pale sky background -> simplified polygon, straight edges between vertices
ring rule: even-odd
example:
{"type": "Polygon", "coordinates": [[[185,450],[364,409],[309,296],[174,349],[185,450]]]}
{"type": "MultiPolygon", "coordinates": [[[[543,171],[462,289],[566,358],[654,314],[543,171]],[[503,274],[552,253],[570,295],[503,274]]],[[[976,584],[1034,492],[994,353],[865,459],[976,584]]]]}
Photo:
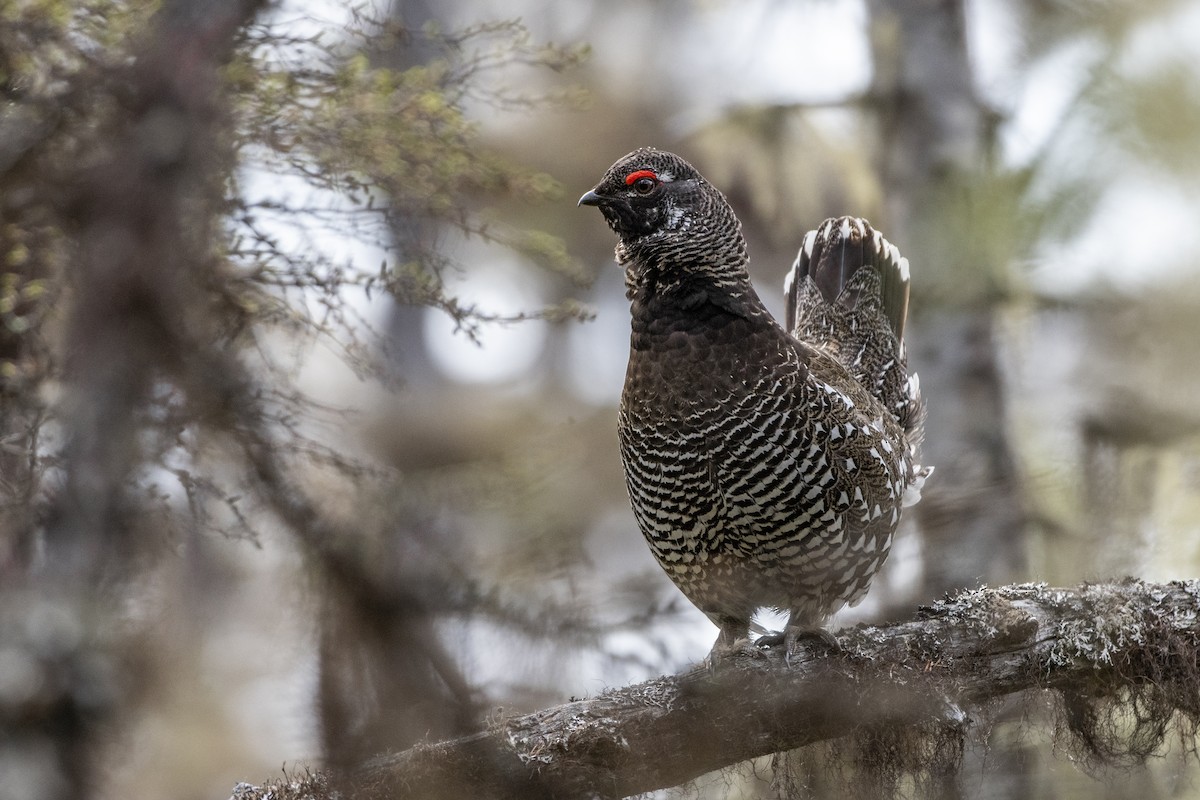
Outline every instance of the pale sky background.
{"type": "MultiPolygon", "coordinates": [[[[859,1],[786,3],[775,0],[694,3],[683,23],[648,37],[639,27],[646,6],[629,0],[588,3],[545,3],[538,0],[466,0],[451,5],[450,22],[521,18],[536,40],[592,43],[592,66],[634,92],[647,85],[643,61],[626,57],[622,41],[654,42],[660,68],[679,71],[690,78],[669,81],[679,110],[672,120],[684,131],[737,105],[830,101],[863,91],[871,75],[865,36],[866,7],[859,1]]],[[[1028,267],[1036,287],[1051,294],[1071,294],[1099,277],[1124,290],[1165,277],[1181,269],[1178,253],[1200,248],[1200,197],[1127,163],[1097,165],[1113,175],[1095,215],[1077,239],[1043,250],[1028,267]]],[[[1051,54],[1028,70],[1018,65],[1018,27],[1005,0],[975,0],[968,4],[968,31],[981,95],[1011,119],[1001,132],[1003,158],[1010,164],[1021,165],[1038,152],[1085,80],[1087,70],[1102,57],[1100,43],[1081,42],[1051,54]]],[[[496,383],[517,380],[538,363],[549,328],[538,322],[489,327],[482,334],[482,347],[455,333],[453,323],[433,310],[425,324],[434,362],[451,378],[465,382],[496,383]]],[[[536,280],[526,278],[511,254],[467,242],[455,248],[464,262],[483,257],[494,265],[450,286],[464,298],[501,313],[535,309],[542,301],[536,280]]],[[[582,397],[595,403],[615,400],[623,368],[623,349],[600,346],[595,337],[624,339],[624,305],[601,308],[589,331],[567,333],[579,363],[589,364],[589,375],[574,382],[582,397]]],[[[1146,25],[1134,38],[1120,66],[1136,74],[1180,52],[1200,52],[1200,2],[1146,25]]],[[[277,13],[294,20],[298,31],[340,25],[349,15],[342,3],[289,1],[277,13]]],[[[364,264],[378,264],[386,252],[328,232],[307,231],[308,245],[364,264]]],[[[270,175],[247,179],[248,191],[266,196],[311,191],[270,175]]],[[[378,298],[370,308],[361,297],[365,315],[383,321],[388,302],[378,298]]],[[[588,187],[566,187],[566,201],[588,187]]],[[[615,271],[600,280],[620,280],[615,271]]]]}
{"type": "MultiPolygon", "coordinates": [[[[638,45],[648,39],[660,46],[662,67],[690,75],[687,81],[670,81],[680,111],[672,119],[684,131],[741,104],[832,101],[863,91],[870,78],[869,54],[864,35],[866,9],[861,1],[784,3],[773,0],[744,0],[736,3],[696,3],[685,23],[659,36],[635,37],[638,45]]],[[[1183,268],[1178,254],[1200,248],[1200,197],[1124,161],[1094,166],[1110,171],[1112,177],[1094,216],[1077,239],[1044,249],[1027,268],[1036,288],[1051,294],[1070,294],[1099,278],[1126,290],[1170,276],[1183,268]]],[[[1041,149],[1102,53],[1100,42],[1083,42],[1053,53],[1028,70],[1018,65],[1018,24],[1005,0],[975,0],[969,4],[968,31],[981,95],[1011,119],[1001,131],[1002,156],[1009,165],[1022,165],[1041,149]]],[[[626,58],[619,42],[638,26],[643,6],[634,2],[605,2],[603,14],[593,14],[591,4],[482,0],[457,4],[464,19],[521,17],[535,36],[559,43],[587,40],[593,44],[592,66],[635,91],[647,81],[641,60],[626,58]]],[[[462,381],[496,382],[514,379],[536,364],[547,327],[531,323],[484,331],[482,348],[453,334],[451,325],[433,311],[427,326],[434,358],[447,374],[462,381]]],[[[1200,52],[1200,4],[1188,5],[1137,32],[1120,66],[1135,74],[1181,52],[1200,52]]],[[[467,298],[504,312],[533,307],[540,301],[536,283],[523,283],[502,265],[456,287],[467,298]]],[[[589,364],[589,376],[576,382],[585,399],[610,403],[618,393],[623,365],[623,347],[615,364],[596,347],[586,345],[590,332],[571,332],[572,347],[584,347],[577,362],[589,364]],[[608,379],[601,381],[596,370],[597,361],[608,379]]],[[[624,341],[624,305],[599,308],[594,333],[624,341]]],[[[585,187],[566,187],[567,202],[585,187]]],[[[601,274],[600,280],[619,280],[619,276],[601,274]]]]}

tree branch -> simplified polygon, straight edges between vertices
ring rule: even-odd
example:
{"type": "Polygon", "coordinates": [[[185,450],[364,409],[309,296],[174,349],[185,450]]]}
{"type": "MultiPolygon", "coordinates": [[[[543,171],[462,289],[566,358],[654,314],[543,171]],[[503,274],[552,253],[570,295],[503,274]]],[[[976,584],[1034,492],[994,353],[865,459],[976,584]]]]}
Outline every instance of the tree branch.
{"type": "MultiPolygon", "coordinates": [[[[991,702],[1018,693],[1051,689],[1063,701],[1063,721],[1085,753],[1100,764],[1144,759],[1155,752],[1174,721],[1185,736],[1195,736],[1200,716],[1200,580],[1155,584],[1130,579],[1063,590],[1031,583],[971,591],[919,609],[913,620],[875,627],[862,626],[838,633],[839,652],[831,652],[823,643],[799,648],[787,666],[777,650],[726,660],[712,673],[701,667],[525,715],[493,720],[486,731],[377,758],[358,773],[355,798],[616,798],[676,785],[742,761],[852,734],[871,735],[886,731],[963,739],[972,717],[984,718],[991,702]]],[[[240,784],[234,800],[321,800],[331,796],[326,777],[319,773],[260,787],[240,784]]],[[[961,754],[961,746],[939,751],[961,754]]]]}
{"type": "Polygon", "coordinates": [[[1071,591],[1030,584],[969,592],[920,610],[914,620],[880,627],[861,627],[839,633],[840,654],[805,648],[786,666],[777,652],[725,662],[712,675],[700,668],[526,715],[494,721],[488,730],[465,738],[421,746],[376,760],[360,774],[366,797],[620,797],[674,785],[740,761],[838,737],[869,726],[930,724],[965,731],[969,713],[979,713],[986,702],[1018,692],[1053,688],[1067,698],[1067,725],[1101,756],[1100,728],[1072,709],[1095,708],[1094,703],[1128,701],[1130,692],[1153,696],[1163,716],[1160,733],[1178,710],[1192,729],[1200,718],[1200,620],[1200,582],[1150,584],[1132,580],[1121,583],[1085,585],[1071,591]]]}

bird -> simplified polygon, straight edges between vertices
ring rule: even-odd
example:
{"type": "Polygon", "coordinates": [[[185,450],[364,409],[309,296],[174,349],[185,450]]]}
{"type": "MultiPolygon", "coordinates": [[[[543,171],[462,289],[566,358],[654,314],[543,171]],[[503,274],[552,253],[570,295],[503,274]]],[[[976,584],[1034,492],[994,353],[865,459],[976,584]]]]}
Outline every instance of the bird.
{"type": "Polygon", "coordinates": [[[805,235],[785,282],[786,308],[782,324],[773,317],[751,284],[747,244],[739,220],[725,196],[680,155],[645,146],[617,160],[577,204],[597,207],[618,239],[614,257],[623,270],[631,317],[630,353],[617,417],[620,453],[634,517],[655,558],[679,589],[720,630],[709,659],[781,644],[788,661],[798,641],[809,636],[832,639],[824,627],[839,608],[860,602],[888,555],[903,507],[914,505],[932,468],[917,463],[925,416],[918,377],[907,372],[904,332],[910,284],[908,260],[863,218],[833,217],[805,235]],[[751,642],[751,621],[761,608],[787,612],[784,630],[751,642]]]}

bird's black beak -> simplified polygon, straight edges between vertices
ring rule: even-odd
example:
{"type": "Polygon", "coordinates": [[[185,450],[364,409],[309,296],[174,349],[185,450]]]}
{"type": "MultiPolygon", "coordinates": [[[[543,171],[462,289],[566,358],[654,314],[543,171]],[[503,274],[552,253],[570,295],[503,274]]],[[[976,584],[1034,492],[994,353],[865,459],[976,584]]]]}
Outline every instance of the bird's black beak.
{"type": "Polygon", "coordinates": [[[581,196],[576,206],[600,206],[606,199],[592,190],[581,196]]]}

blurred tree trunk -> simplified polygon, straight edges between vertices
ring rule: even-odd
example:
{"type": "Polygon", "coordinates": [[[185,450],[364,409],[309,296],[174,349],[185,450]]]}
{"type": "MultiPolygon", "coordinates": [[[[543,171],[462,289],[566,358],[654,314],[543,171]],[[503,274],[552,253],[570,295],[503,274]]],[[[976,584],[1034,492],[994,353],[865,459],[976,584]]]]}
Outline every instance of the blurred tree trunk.
{"type": "MultiPolygon", "coordinates": [[[[964,0],[870,0],[870,39],[874,63],[872,94],[878,104],[880,161],[887,229],[915,265],[914,320],[907,333],[911,367],[920,374],[928,411],[922,461],[937,467],[915,512],[923,542],[921,601],[927,602],[954,590],[1021,579],[1026,571],[1024,504],[1007,427],[1004,380],[1000,370],[996,337],[998,291],[1007,265],[987,262],[987,249],[972,244],[993,209],[981,208],[975,216],[966,197],[970,182],[984,178],[992,166],[993,120],[975,92],[966,36],[964,0]]],[[[1025,797],[1029,765],[1018,747],[994,747],[988,756],[991,797],[1025,797]]],[[[937,797],[960,797],[962,787],[952,780],[937,787],[937,797]]],[[[976,773],[982,764],[971,764],[967,771],[976,773]]]]}
{"type": "Polygon", "coordinates": [[[923,601],[955,589],[1016,579],[1025,572],[1024,505],[1007,430],[1003,380],[997,359],[996,304],[1006,264],[986,262],[986,252],[971,243],[988,218],[961,213],[969,182],[986,176],[991,166],[993,120],[975,93],[967,44],[963,0],[870,0],[870,38],[874,61],[873,96],[878,104],[880,163],[886,207],[886,228],[915,265],[915,321],[909,330],[910,364],[920,374],[929,412],[922,460],[938,469],[916,511],[924,541],[923,601]],[[931,299],[938,309],[925,311],[931,299]]]}
{"type": "MultiPolygon", "coordinates": [[[[430,310],[423,305],[395,303],[389,312],[387,324],[387,347],[393,374],[408,387],[420,387],[425,390],[446,388],[447,382],[431,358],[425,326],[425,319],[430,310]]],[[[390,242],[397,263],[428,263],[440,244],[439,237],[445,234],[444,225],[410,209],[408,213],[391,215],[390,242]]],[[[439,55],[430,42],[412,34],[396,39],[392,47],[371,53],[372,61],[380,66],[399,72],[430,61],[439,55]]],[[[395,25],[408,32],[419,31],[427,25],[440,29],[452,29],[445,19],[445,10],[429,0],[392,0],[388,13],[395,25]]],[[[388,201],[398,210],[403,198],[391,197],[388,201]]]]}
{"type": "MultiPolygon", "coordinates": [[[[220,67],[227,60],[239,30],[258,12],[262,0],[176,0],[162,3],[128,61],[96,59],[74,90],[105,97],[112,108],[78,145],[87,156],[64,163],[40,162],[47,174],[23,198],[27,208],[62,208],[68,228],[71,280],[62,331],[65,352],[56,426],[65,444],[54,465],[60,475],[44,507],[44,528],[27,570],[5,570],[1,599],[0,639],[6,651],[6,676],[33,688],[3,694],[6,731],[0,739],[0,794],[32,800],[79,800],[93,796],[108,766],[103,760],[130,720],[124,714],[159,677],[150,659],[127,630],[130,615],[122,592],[162,535],[139,519],[133,478],[145,465],[143,426],[155,383],[168,376],[178,382],[199,416],[213,419],[224,412],[222,390],[230,376],[214,373],[199,343],[215,340],[204,304],[195,302],[213,276],[212,232],[231,162],[225,128],[227,108],[218,92],[220,67]]],[[[36,421],[27,419],[18,428],[7,415],[0,435],[23,443],[38,435],[36,421]]],[[[0,552],[0,561],[21,562],[30,553],[30,536],[21,534],[16,555],[0,552]]],[[[6,462],[4,480],[28,480],[33,465],[28,461],[12,474],[6,462]]],[[[11,343],[0,338],[0,359],[13,360],[21,356],[11,343]]]]}

